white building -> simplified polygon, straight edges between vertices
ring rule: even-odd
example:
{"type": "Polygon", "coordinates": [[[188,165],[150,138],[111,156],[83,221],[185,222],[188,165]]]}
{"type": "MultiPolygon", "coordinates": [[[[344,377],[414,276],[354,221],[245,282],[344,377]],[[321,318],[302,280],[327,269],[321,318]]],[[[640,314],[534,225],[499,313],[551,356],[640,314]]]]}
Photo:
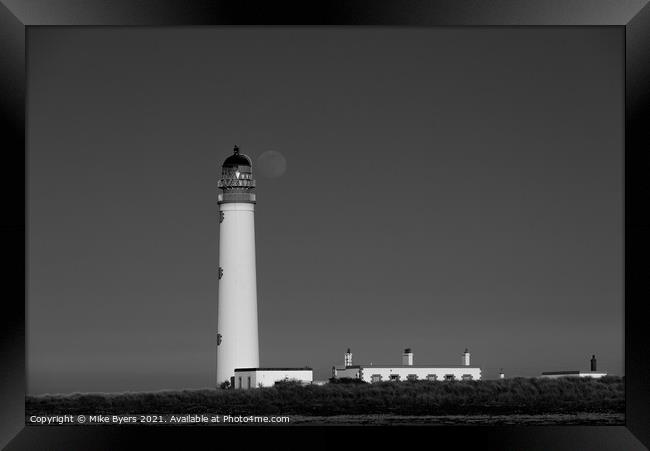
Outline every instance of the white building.
{"type": "Polygon", "coordinates": [[[433,381],[468,380],[481,380],[481,367],[470,367],[470,356],[467,349],[462,356],[462,364],[458,366],[450,365],[441,366],[433,365],[413,365],[413,353],[409,347],[403,352],[401,365],[352,365],[350,349],[346,355],[345,361],[346,365],[342,368],[333,367],[333,377],[359,379],[367,383],[390,381],[424,380],[433,381]]]}
{"type": "Polygon", "coordinates": [[[276,382],[285,381],[294,381],[306,384],[312,383],[313,379],[313,370],[310,368],[239,368],[234,370],[234,378],[235,382],[233,388],[238,389],[247,389],[273,386],[276,382]]]}
{"type": "Polygon", "coordinates": [[[597,371],[597,360],[593,354],[590,363],[591,371],[580,371],[578,370],[560,371],[542,372],[541,377],[544,378],[551,378],[574,377],[580,377],[601,378],[607,376],[607,373],[597,371]]]}
{"type": "Polygon", "coordinates": [[[218,194],[220,233],[219,240],[217,354],[217,386],[229,381],[233,386],[236,368],[255,368],[259,366],[256,272],[254,229],[255,181],[252,176],[252,164],[249,157],[239,153],[239,148],[235,146],[233,155],[229,156],[223,163],[218,187],[222,192],[218,194]]]}
{"type": "Polygon", "coordinates": [[[608,375],[607,373],[595,372],[569,371],[559,371],[555,372],[543,372],[540,377],[545,378],[552,378],[575,377],[581,377],[600,378],[608,375]]]}

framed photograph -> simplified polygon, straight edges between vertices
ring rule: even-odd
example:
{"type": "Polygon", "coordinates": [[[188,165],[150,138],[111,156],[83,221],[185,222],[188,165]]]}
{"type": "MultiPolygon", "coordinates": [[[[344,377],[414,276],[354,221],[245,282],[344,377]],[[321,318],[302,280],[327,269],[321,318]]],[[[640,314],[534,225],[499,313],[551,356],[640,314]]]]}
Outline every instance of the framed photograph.
{"type": "Polygon", "coordinates": [[[457,441],[460,425],[465,446],[493,449],[648,449],[650,407],[644,307],[648,291],[648,145],[650,10],[645,1],[500,1],[352,2],[316,4],[213,1],[0,1],[0,92],[6,176],[4,218],[5,280],[14,290],[4,298],[0,444],[7,449],[123,449],[141,443],[180,446],[190,440],[254,433],[278,438],[304,431],[326,440],[338,425],[360,437],[434,433],[439,441],[457,441]]]}

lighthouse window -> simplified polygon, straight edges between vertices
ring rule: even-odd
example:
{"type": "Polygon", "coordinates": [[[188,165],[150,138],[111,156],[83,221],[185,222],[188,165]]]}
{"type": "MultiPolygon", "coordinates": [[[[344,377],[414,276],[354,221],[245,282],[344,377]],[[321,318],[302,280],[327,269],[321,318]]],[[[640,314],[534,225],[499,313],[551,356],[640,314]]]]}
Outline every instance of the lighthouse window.
{"type": "Polygon", "coordinates": [[[427,380],[430,381],[437,381],[437,375],[433,374],[429,374],[428,376],[427,374],[427,380]]]}
{"type": "Polygon", "coordinates": [[[416,381],[418,378],[416,374],[410,374],[407,376],[407,380],[412,381],[416,381]]]}
{"type": "Polygon", "coordinates": [[[250,389],[251,387],[251,379],[250,375],[247,379],[247,388],[250,389]]]}
{"type": "Polygon", "coordinates": [[[444,380],[447,381],[451,381],[455,380],[455,376],[452,374],[448,374],[444,376],[444,380]]]}
{"type": "Polygon", "coordinates": [[[400,379],[400,375],[396,374],[392,375],[390,375],[390,380],[393,381],[399,381],[400,379]]]}
{"type": "Polygon", "coordinates": [[[462,380],[472,380],[473,378],[471,374],[466,374],[462,375],[462,380]]]}
{"type": "Polygon", "coordinates": [[[371,382],[373,383],[377,382],[381,382],[382,378],[383,377],[379,374],[373,374],[371,377],[371,382]]]}
{"type": "Polygon", "coordinates": [[[239,388],[241,389],[242,387],[242,379],[240,376],[238,379],[239,388]]]}

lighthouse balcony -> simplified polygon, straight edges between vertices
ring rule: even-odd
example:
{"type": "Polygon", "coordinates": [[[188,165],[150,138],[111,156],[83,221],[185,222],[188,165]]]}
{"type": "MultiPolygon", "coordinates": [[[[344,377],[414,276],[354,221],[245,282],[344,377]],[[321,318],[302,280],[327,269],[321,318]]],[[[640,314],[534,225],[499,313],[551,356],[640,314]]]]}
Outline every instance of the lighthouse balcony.
{"type": "Polygon", "coordinates": [[[237,179],[223,179],[218,181],[217,188],[222,188],[245,187],[250,187],[254,188],[256,185],[255,180],[237,179]]]}

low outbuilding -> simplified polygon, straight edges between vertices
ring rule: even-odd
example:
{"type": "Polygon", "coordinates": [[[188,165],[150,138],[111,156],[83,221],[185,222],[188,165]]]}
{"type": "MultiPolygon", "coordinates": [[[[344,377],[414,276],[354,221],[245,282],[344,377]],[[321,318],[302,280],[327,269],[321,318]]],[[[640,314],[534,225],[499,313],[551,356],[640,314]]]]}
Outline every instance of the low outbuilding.
{"type": "Polygon", "coordinates": [[[345,355],[343,368],[332,367],[332,376],[337,379],[357,379],[370,383],[390,381],[414,381],[418,380],[437,381],[472,380],[481,380],[481,367],[470,366],[470,352],[466,349],[462,356],[461,365],[414,365],[413,351],[408,347],[402,354],[402,365],[352,365],[352,354],[349,348],[345,355]]]}
{"type": "Polygon", "coordinates": [[[306,367],[301,368],[241,368],[235,369],[234,385],[233,388],[238,389],[247,389],[274,386],[276,382],[297,382],[303,384],[311,384],[313,380],[313,372],[312,368],[306,367]]]}

